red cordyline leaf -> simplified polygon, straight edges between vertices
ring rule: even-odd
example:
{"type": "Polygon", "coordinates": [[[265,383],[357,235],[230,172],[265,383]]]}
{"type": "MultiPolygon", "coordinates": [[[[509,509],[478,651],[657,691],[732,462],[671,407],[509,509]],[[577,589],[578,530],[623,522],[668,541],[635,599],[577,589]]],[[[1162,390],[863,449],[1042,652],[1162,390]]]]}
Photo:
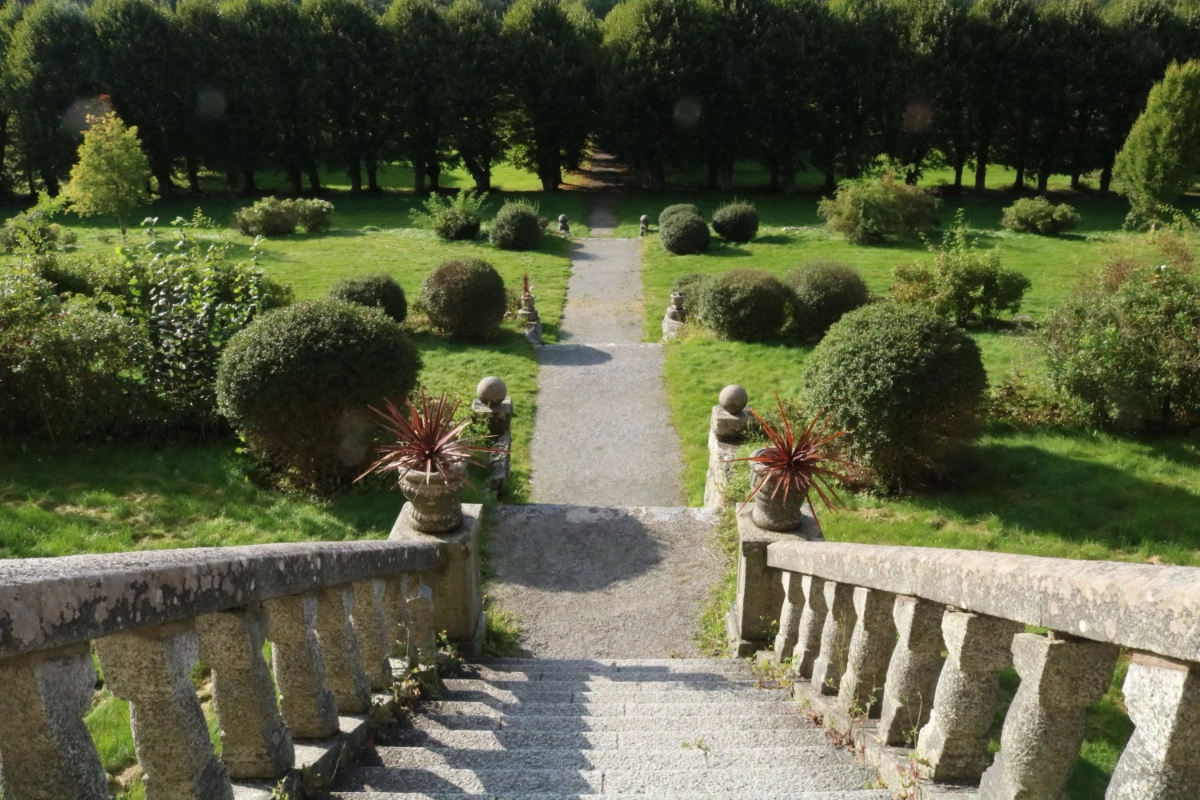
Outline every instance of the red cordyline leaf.
{"type": "Polygon", "coordinates": [[[852,462],[830,455],[825,449],[826,445],[844,435],[845,431],[827,434],[831,416],[819,412],[798,437],[794,435],[793,430],[777,391],[775,396],[783,423],[783,431],[778,430],[751,409],[751,413],[758,421],[769,443],[759,454],[743,458],[727,459],[726,462],[749,461],[759,464],[764,477],[743,504],[743,509],[768,483],[772,485],[770,497],[775,498],[782,489],[784,503],[792,491],[801,492],[807,500],[816,519],[816,510],[810,494],[814,490],[829,510],[835,510],[835,506],[846,508],[845,504],[829,482],[830,478],[845,479],[844,475],[823,465],[832,463],[854,468],[852,462]]]}
{"type": "Polygon", "coordinates": [[[477,457],[485,453],[496,453],[504,450],[482,446],[476,438],[462,436],[470,420],[454,421],[461,403],[457,400],[451,400],[445,392],[431,399],[422,389],[419,398],[419,407],[409,398],[405,398],[406,410],[402,410],[385,398],[385,410],[370,407],[381,419],[381,426],[396,442],[379,446],[376,451],[381,455],[358,479],[374,472],[384,473],[397,471],[399,480],[412,471],[424,472],[427,481],[436,473],[444,474],[460,463],[483,465],[477,457]]]}

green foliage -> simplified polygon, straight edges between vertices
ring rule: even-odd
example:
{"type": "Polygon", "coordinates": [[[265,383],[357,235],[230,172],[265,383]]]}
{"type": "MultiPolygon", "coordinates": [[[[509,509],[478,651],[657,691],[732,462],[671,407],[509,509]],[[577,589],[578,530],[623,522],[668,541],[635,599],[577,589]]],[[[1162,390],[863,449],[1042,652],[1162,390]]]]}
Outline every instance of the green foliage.
{"type": "Polygon", "coordinates": [[[839,185],[835,196],[821,201],[817,210],[829,229],[855,244],[878,244],[892,238],[914,234],[937,225],[940,201],[924,189],[896,182],[891,174],[879,179],[864,178],[844,181],[839,185]]]}
{"type": "Polygon", "coordinates": [[[478,193],[472,190],[464,190],[456,194],[452,199],[435,193],[430,195],[424,203],[424,212],[411,211],[410,216],[416,226],[433,230],[440,238],[448,240],[473,240],[478,238],[481,224],[481,215],[488,193],[478,193]]]}
{"type": "Polygon", "coordinates": [[[408,309],[406,297],[402,287],[389,275],[385,273],[362,275],[344,279],[333,284],[328,293],[330,299],[353,303],[364,306],[381,308],[397,324],[405,322],[408,309]]]}
{"type": "Polygon", "coordinates": [[[788,332],[803,340],[817,340],[845,314],[869,302],[869,291],[861,276],[849,266],[834,261],[814,261],[789,271],[782,280],[791,293],[791,321],[788,332]]]}
{"type": "Polygon", "coordinates": [[[538,214],[538,205],[528,200],[507,201],[497,213],[491,225],[489,233],[491,242],[499,248],[507,250],[529,250],[536,249],[540,243],[543,231],[538,214]]]}
{"type": "Polygon", "coordinates": [[[675,204],[666,207],[660,214],[658,218],[658,224],[660,228],[671,220],[678,217],[694,217],[704,219],[698,206],[691,204],[675,204]]]}
{"type": "Polygon", "coordinates": [[[233,225],[245,235],[270,237],[291,235],[300,226],[308,233],[318,233],[326,231],[330,228],[334,207],[332,203],[318,199],[282,199],[271,197],[257,201],[250,206],[238,209],[233,215],[233,225]]]}
{"type": "Polygon", "coordinates": [[[427,276],[422,286],[420,304],[434,326],[456,338],[472,340],[486,339],[497,330],[505,314],[507,302],[503,279],[489,263],[478,259],[456,259],[445,262],[427,276]]]}
{"type": "Polygon", "coordinates": [[[751,241],[757,233],[759,226],[758,214],[753,204],[745,201],[734,200],[733,202],[723,204],[714,212],[712,226],[714,231],[723,238],[738,243],[743,243],[751,241]]]}
{"type": "Polygon", "coordinates": [[[65,194],[72,209],[82,216],[101,214],[114,214],[123,237],[126,232],[126,218],[140,205],[149,200],[146,189],[151,174],[149,163],[142,149],[136,126],[128,128],[113,111],[100,115],[87,117],[89,125],[79,149],[79,161],[72,167],[70,183],[66,187],[65,194]]]}
{"type": "Polygon", "coordinates": [[[297,209],[298,225],[308,234],[327,232],[331,228],[334,207],[331,202],[319,199],[299,199],[291,201],[297,209]]]}
{"type": "Polygon", "coordinates": [[[1170,208],[1190,185],[1200,164],[1200,61],[1191,61],[1184,64],[1171,64],[1163,79],[1151,91],[1145,109],[1135,122],[1115,162],[1113,175],[1124,184],[1131,206],[1129,221],[1136,226],[1166,220],[1171,216],[1170,208]]]}
{"type": "Polygon", "coordinates": [[[72,230],[64,230],[59,224],[52,222],[53,216],[61,211],[66,203],[65,198],[51,198],[43,192],[34,206],[7,219],[0,231],[0,251],[6,254],[18,253],[33,254],[42,254],[60,251],[77,243],[77,234],[72,230]]]}
{"type": "Polygon", "coordinates": [[[771,273],[750,269],[738,269],[710,278],[702,284],[696,305],[700,322],[715,331],[723,338],[739,341],[758,341],[776,336],[785,322],[787,313],[787,290],[771,273]]]}
{"type": "Polygon", "coordinates": [[[447,135],[451,144],[475,182],[476,192],[486,192],[491,188],[491,168],[503,158],[508,148],[503,121],[504,116],[511,112],[512,97],[508,92],[496,91],[495,81],[480,77],[501,75],[505,67],[505,52],[501,32],[501,21],[494,6],[475,0],[455,0],[445,14],[452,58],[448,59],[446,80],[447,104],[456,111],[449,120],[447,135]]]}
{"type": "Polygon", "coordinates": [[[698,294],[703,284],[709,277],[698,273],[686,273],[679,276],[674,280],[671,290],[674,293],[678,292],[685,294],[690,302],[695,303],[698,298],[698,294]]]}
{"type": "Polygon", "coordinates": [[[661,223],[658,230],[660,243],[666,251],[676,255],[689,255],[707,252],[711,243],[711,236],[708,225],[700,216],[683,213],[678,213],[669,217],[665,223],[661,223]]]}
{"type": "Polygon", "coordinates": [[[286,473],[288,479],[303,489],[326,492],[345,486],[369,458],[373,426],[367,406],[381,404],[385,398],[399,403],[414,388],[422,359],[403,331],[381,310],[333,300],[313,300],[265,313],[232,339],[222,355],[217,378],[218,406],[256,454],[286,473]]]}
{"type": "Polygon", "coordinates": [[[932,268],[920,263],[895,268],[891,293],[896,302],[923,304],[939,315],[953,319],[960,327],[976,320],[985,322],[995,319],[1000,312],[1018,312],[1025,292],[1032,286],[1030,280],[1021,273],[1001,266],[1000,253],[997,249],[982,250],[969,240],[963,215],[960,209],[953,229],[945,233],[941,246],[930,244],[929,249],[935,255],[932,268]]]}
{"type": "Polygon", "coordinates": [[[1017,233],[1033,233],[1045,236],[1054,236],[1074,229],[1080,221],[1080,217],[1073,207],[1065,203],[1054,205],[1043,197],[1019,199],[1003,211],[1001,227],[1017,233]]]}
{"type": "Polygon", "coordinates": [[[831,427],[850,432],[845,439],[848,458],[870,471],[872,480],[887,490],[908,490],[949,474],[957,459],[980,432],[980,412],[987,381],[978,346],[965,332],[922,308],[881,302],[849,313],[833,326],[809,358],[803,376],[809,406],[831,413],[831,427]]]}

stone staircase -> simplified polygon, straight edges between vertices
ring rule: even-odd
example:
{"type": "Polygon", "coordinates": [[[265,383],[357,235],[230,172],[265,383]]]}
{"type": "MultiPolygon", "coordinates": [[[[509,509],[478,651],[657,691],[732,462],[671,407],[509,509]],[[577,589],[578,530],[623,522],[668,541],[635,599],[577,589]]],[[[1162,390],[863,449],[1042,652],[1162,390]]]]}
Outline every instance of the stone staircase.
{"type": "Polygon", "coordinates": [[[469,796],[511,800],[559,800],[595,795],[684,799],[753,797],[765,800],[886,800],[894,793],[875,788],[876,772],[858,763],[850,751],[832,746],[825,734],[803,715],[784,686],[756,679],[743,663],[716,659],[590,660],[503,659],[467,666],[461,678],[447,680],[448,695],[381,733],[374,748],[337,778],[332,796],[341,800],[437,800],[469,796]]]}

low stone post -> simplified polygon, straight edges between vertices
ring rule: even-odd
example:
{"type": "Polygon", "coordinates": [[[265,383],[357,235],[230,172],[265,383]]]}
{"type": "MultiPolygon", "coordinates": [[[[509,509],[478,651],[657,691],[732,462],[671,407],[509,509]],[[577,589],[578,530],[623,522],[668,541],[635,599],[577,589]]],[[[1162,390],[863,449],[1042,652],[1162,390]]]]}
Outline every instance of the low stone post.
{"type": "Polygon", "coordinates": [[[1005,717],[1000,750],[981,779],[979,800],[1058,800],[1078,756],[1084,735],[1086,709],[1099,700],[1110,685],[1119,650],[1117,646],[1098,642],[1022,633],[1013,637],[1012,648],[1015,666],[1021,678],[1020,687],[1005,717]]]}
{"type": "Polygon", "coordinates": [[[392,676],[389,659],[394,650],[395,633],[390,630],[386,608],[386,582],[381,579],[358,581],[353,585],[355,602],[353,619],[358,632],[362,663],[371,689],[378,691],[391,690],[392,676]]]}
{"type": "Polygon", "coordinates": [[[833,581],[825,581],[823,588],[825,605],[827,609],[826,617],[823,625],[819,653],[813,664],[811,683],[823,694],[836,696],[839,692],[839,683],[846,666],[850,642],[855,624],[854,597],[854,586],[833,581]]]}
{"type": "Polygon", "coordinates": [[[409,662],[424,666],[436,664],[437,644],[437,631],[435,627],[435,605],[432,590],[427,586],[418,582],[406,600],[406,623],[408,631],[408,642],[409,662]]]}
{"type": "Polygon", "coordinates": [[[97,677],[88,644],[83,643],[0,661],[0,768],[0,790],[5,798],[13,800],[109,800],[106,776],[92,739],[83,722],[83,716],[91,708],[97,677]]]}
{"type": "Polygon", "coordinates": [[[893,608],[893,618],[898,636],[888,667],[878,736],[888,745],[911,747],[916,743],[917,734],[928,721],[934,700],[935,691],[944,660],[942,629],[943,606],[910,596],[897,596],[893,608]]]}
{"type": "Polygon", "coordinates": [[[820,577],[804,575],[800,581],[804,597],[804,604],[797,629],[796,642],[792,655],[794,672],[801,678],[811,679],[815,660],[819,654],[823,628],[827,613],[824,592],[825,581],[820,577]]]}
{"type": "Polygon", "coordinates": [[[648,215],[641,215],[640,220],[639,237],[643,237],[649,234],[650,218],[648,215]]]}
{"type": "Polygon", "coordinates": [[[340,731],[336,700],[327,686],[325,660],[322,646],[316,631],[316,622],[319,606],[317,594],[307,594],[270,600],[265,603],[269,615],[271,640],[273,645],[273,664],[283,717],[297,738],[326,738],[340,731]]]}
{"type": "Polygon", "coordinates": [[[1139,653],[1133,656],[1123,686],[1125,700],[1129,715],[1136,727],[1114,771],[1105,796],[1106,800],[1182,800],[1200,797],[1200,664],[1180,661],[1139,653]]]}
{"type": "Polygon", "coordinates": [[[920,732],[918,740],[918,757],[928,764],[923,775],[936,782],[973,782],[979,779],[991,759],[988,752],[989,732],[994,715],[999,687],[999,673],[1012,663],[1011,640],[1024,627],[1011,621],[949,609],[943,615],[942,630],[948,657],[939,677],[929,722],[920,732]]]}
{"type": "Polygon", "coordinates": [[[558,218],[558,233],[570,236],[570,231],[568,215],[564,214],[560,214],[558,218]]]}
{"type": "Polygon", "coordinates": [[[776,662],[781,662],[791,657],[796,646],[797,636],[804,603],[803,590],[801,584],[803,576],[797,573],[783,572],[781,576],[784,595],[784,599],[779,619],[779,631],[776,637],[774,648],[776,662]]]}
{"type": "Polygon", "coordinates": [[[278,708],[275,685],[262,652],[268,633],[267,614],[260,604],[251,607],[204,615],[196,619],[200,660],[211,668],[214,709],[221,729],[222,759],[234,779],[276,779],[294,765],[294,751],[292,733],[283,721],[278,708]]]}
{"type": "Polygon", "coordinates": [[[727,487],[733,468],[730,460],[735,458],[739,447],[754,420],[748,406],[748,396],[745,389],[735,384],[724,387],[720,393],[718,405],[714,406],[711,413],[708,443],[710,455],[704,498],[706,508],[719,511],[725,504],[727,487]]]}
{"type": "Polygon", "coordinates": [[[361,714],[369,710],[371,703],[369,680],[363,666],[358,637],[353,618],[354,604],[353,586],[348,585],[326,588],[318,592],[318,610],[316,630],[321,643],[326,669],[326,682],[335,699],[339,713],[361,714]]]}
{"type": "Polygon", "coordinates": [[[488,486],[498,494],[503,491],[509,477],[511,468],[511,421],[513,414],[513,402],[507,391],[505,382],[498,377],[490,376],[481,380],[477,387],[477,397],[472,402],[471,411],[474,418],[484,421],[493,440],[488,445],[498,451],[489,455],[488,486]]]}
{"type": "Polygon", "coordinates": [[[145,774],[146,800],[232,800],[233,792],[229,773],[215,754],[201,706],[190,677],[199,656],[198,638],[193,623],[178,623],[110,636],[97,640],[96,647],[107,685],[115,695],[130,702],[131,725],[137,759],[145,774]]]}
{"type": "Polygon", "coordinates": [[[847,656],[846,669],[840,681],[838,696],[840,708],[849,712],[876,716],[880,710],[886,673],[896,639],[896,631],[893,619],[895,594],[856,586],[853,592],[853,602],[856,618],[847,656]]]}
{"type": "Polygon", "coordinates": [[[666,309],[662,325],[662,341],[675,340],[687,319],[687,310],[685,306],[686,296],[680,292],[672,292],[671,300],[666,309]]]}

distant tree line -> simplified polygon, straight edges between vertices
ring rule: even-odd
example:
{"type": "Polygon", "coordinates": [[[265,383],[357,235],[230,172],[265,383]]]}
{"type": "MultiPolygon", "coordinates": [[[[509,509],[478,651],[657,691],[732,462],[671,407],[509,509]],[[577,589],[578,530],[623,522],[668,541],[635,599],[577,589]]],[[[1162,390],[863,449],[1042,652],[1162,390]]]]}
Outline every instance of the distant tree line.
{"type": "Polygon", "coordinates": [[[256,193],[259,172],[279,169],[297,193],[320,190],[322,170],[348,173],[353,190],[377,190],[379,165],[401,161],[413,165],[417,191],[438,187],[440,172],[461,165],[487,190],[493,166],[506,161],[534,171],[550,190],[594,142],[640,170],[661,189],[670,170],[707,170],[709,185],[729,190],[736,161],[755,160],[768,168],[773,186],[787,191],[802,168],[823,172],[827,187],[883,163],[911,183],[930,167],[949,167],[959,186],[968,167],[981,187],[991,164],[1011,167],[1017,184],[1044,187],[1050,176],[1100,174],[1100,190],[1108,190],[1115,155],[1170,61],[1200,57],[1200,13],[1160,0],[1131,0],[1103,7],[1086,0],[837,0],[623,0],[600,21],[592,11],[608,4],[556,0],[453,0],[396,0],[386,9],[361,0],[180,0],[172,6],[147,0],[98,0],[86,6],[67,0],[8,1],[1,13],[0,161],[7,192],[43,188],[55,195],[73,163],[84,121],[106,102],[140,134],[160,194],[199,186],[202,172],[215,170],[246,194],[256,193]]]}

